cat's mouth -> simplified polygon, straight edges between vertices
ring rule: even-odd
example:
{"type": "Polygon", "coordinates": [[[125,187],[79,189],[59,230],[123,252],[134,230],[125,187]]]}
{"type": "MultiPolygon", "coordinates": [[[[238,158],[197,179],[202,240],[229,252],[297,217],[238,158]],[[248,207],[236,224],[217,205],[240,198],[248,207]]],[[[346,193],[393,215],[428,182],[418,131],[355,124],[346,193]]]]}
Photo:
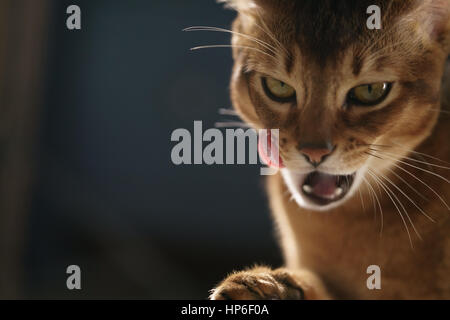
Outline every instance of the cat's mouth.
{"type": "Polygon", "coordinates": [[[356,172],[350,175],[333,175],[315,171],[308,174],[301,185],[301,189],[304,196],[317,205],[324,206],[336,201],[343,199],[347,194],[351,188],[355,179],[356,172]]]}

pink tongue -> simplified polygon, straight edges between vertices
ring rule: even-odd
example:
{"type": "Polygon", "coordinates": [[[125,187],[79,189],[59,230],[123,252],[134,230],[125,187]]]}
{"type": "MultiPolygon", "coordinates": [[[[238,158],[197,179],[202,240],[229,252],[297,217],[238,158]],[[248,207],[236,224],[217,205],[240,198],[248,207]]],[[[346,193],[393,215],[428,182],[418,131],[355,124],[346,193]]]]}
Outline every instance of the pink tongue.
{"type": "Polygon", "coordinates": [[[258,142],[258,150],[261,157],[264,162],[269,166],[277,168],[284,168],[284,165],[282,160],[280,156],[278,156],[278,161],[275,161],[271,155],[269,154],[275,153],[279,154],[279,150],[275,149],[279,147],[275,144],[272,144],[271,131],[272,130],[267,130],[267,134],[266,141],[267,141],[266,148],[264,148],[261,136],[258,142]]]}
{"type": "Polygon", "coordinates": [[[321,197],[329,197],[334,195],[337,187],[336,184],[336,177],[330,175],[318,173],[312,176],[309,182],[314,194],[321,197]]]}

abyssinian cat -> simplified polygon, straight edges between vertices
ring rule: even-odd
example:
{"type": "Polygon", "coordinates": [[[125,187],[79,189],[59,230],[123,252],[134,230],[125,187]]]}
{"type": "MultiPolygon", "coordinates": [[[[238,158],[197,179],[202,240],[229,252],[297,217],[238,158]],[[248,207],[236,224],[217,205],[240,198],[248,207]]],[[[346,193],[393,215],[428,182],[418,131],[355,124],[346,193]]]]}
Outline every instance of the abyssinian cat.
{"type": "Polygon", "coordinates": [[[255,128],[278,128],[279,132],[280,172],[268,178],[267,187],[271,206],[285,260],[285,267],[277,269],[259,266],[231,274],[212,291],[212,299],[450,299],[450,127],[449,82],[450,69],[446,64],[450,49],[450,0],[222,0],[238,12],[232,27],[232,40],[234,67],[231,82],[231,96],[234,107],[241,117],[255,128]],[[381,29],[368,29],[367,7],[377,5],[381,10],[381,29]],[[368,289],[368,267],[373,265],[380,267],[381,288],[368,289]]]}

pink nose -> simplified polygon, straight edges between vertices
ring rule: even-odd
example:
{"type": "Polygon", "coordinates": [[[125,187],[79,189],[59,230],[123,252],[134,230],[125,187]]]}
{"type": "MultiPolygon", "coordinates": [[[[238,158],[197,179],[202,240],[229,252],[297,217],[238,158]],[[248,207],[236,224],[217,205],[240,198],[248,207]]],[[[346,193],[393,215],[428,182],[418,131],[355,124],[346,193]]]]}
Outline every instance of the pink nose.
{"type": "Polygon", "coordinates": [[[309,162],[315,166],[317,166],[324,161],[327,156],[332,153],[333,149],[331,148],[303,148],[299,151],[303,154],[307,160],[309,162]]]}

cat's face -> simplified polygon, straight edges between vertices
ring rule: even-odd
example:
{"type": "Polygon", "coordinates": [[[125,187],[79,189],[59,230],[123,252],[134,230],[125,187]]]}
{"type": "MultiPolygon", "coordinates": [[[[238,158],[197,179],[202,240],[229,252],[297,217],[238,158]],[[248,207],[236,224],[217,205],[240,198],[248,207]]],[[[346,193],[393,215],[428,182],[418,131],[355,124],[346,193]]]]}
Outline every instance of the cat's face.
{"type": "Polygon", "coordinates": [[[229,2],[239,13],[233,25],[233,55],[235,62],[231,86],[233,104],[243,118],[257,128],[275,128],[280,130],[279,149],[284,166],[281,173],[294,198],[300,206],[317,210],[325,210],[336,206],[348,199],[369,180],[373,181],[393,168],[396,163],[430,135],[439,114],[440,86],[444,63],[449,51],[449,22],[450,0],[399,1],[329,0],[302,1],[262,0],[234,0],[229,2]],[[375,4],[381,8],[382,30],[369,30],[366,25],[367,7],[375,4]]]}

